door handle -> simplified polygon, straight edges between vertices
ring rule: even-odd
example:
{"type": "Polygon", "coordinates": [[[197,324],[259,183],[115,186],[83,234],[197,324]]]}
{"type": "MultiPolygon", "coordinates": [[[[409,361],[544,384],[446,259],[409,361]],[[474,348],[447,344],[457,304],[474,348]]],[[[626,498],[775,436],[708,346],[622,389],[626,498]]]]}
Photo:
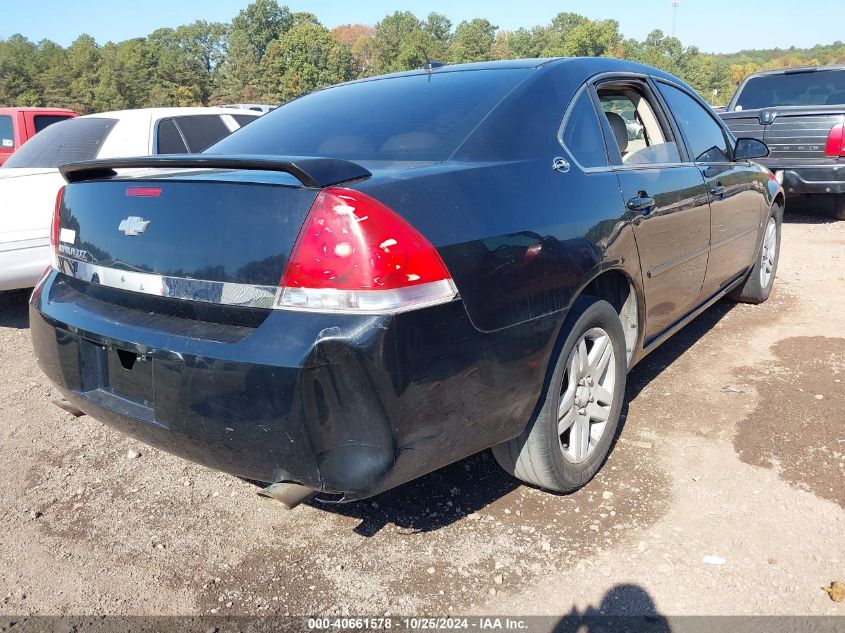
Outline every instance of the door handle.
{"type": "Polygon", "coordinates": [[[725,187],[720,184],[715,184],[710,190],[710,194],[715,197],[723,197],[726,191],[725,187]]]}
{"type": "Polygon", "coordinates": [[[645,215],[649,214],[655,205],[655,199],[646,195],[642,195],[629,199],[627,202],[627,207],[632,211],[639,212],[645,215]]]}

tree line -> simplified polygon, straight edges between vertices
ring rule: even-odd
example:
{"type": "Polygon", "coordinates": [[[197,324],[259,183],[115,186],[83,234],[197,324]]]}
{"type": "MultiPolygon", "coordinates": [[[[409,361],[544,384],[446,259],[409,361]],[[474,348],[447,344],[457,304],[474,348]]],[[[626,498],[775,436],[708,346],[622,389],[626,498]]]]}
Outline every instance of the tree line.
{"type": "Polygon", "coordinates": [[[528,57],[575,56],[607,56],[631,59],[659,67],[684,79],[711,102],[726,102],[742,77],[757,70],[790,66],[845,62],[845,45],[841,42],[816,48],[742,52],[729,55],[706,54],[656,29],[642,41],[624,37],[616,20],[593,20],[570,12],[559,13],[548,25],[507,31],[480,17],[454,25],[444,14],[430,13],[424,20],[407,11],[395,11],[374,25],[344,25],[328,30],[313,13],[292,11],[275,0],[254,0],[228,24],[200,20],[177,28],[161,28],[144,37],[100,45],[90,35],[81,35],[67,48],[49,40],[33,42],[18,33],[0,41],[0,105],[68,107],[82,113],[153,106],[180,106],[243,102],[281,103],[323,86],[363,77],[422,67],[428,59],[456,63],[528,57]]]}

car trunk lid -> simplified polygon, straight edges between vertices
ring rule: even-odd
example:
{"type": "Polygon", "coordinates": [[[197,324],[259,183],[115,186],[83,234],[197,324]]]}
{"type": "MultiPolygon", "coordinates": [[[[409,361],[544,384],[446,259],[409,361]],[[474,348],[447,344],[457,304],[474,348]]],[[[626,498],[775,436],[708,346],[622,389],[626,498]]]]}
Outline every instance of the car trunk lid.
{"type": "Polygon", "coordinates": [[[83,281],[128,291],[189,300],[264,307],[280,280],[299,231],[321,187],[334,181],[365,177],[369,172],[351,163],[336,164],[276,159],[189,156],[102,161],[62,167],[63,174],[69,182],[61,202],[58,251],[60,271],[83,281]],[[115,170],[132,169],[118,175],[115,170]]]}

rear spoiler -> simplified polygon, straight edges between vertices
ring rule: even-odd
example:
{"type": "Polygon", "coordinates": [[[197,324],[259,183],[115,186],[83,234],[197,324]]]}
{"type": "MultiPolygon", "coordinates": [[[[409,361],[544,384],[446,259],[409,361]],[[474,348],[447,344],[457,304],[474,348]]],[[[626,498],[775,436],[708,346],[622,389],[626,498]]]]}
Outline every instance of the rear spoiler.
{"type": "Polygon", "coordinates": [[[152,168],[157,169],[225,169],[284,172],[292,175],[308,188],[322,188],[354,180],[370,177],[371,172],[356,163],[340,159],[315,157],[217,155],[211,154],[177,154],[127,158],[114,158],[71,163],[59,167],[59,171],[68,183],[112,177],[118,169],[152,168]]]}

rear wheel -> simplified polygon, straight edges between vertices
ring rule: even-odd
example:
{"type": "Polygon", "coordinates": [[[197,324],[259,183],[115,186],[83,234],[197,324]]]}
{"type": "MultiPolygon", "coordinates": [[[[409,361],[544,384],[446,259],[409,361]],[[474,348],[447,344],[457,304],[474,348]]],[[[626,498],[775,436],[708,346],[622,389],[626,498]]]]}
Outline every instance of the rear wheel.
{"type": "Polygon", "coordinates": [[[527,483],[558,492],[571,492],[586,484],[596,473],[605,461],[617,429],[625,388],[627,361],[624,333],[618,314],[608,302],[591,297],[582,297],[573,307],[565,325],[569,332],[557,359],[546,398],[539,413],[520,436],[492,449],[498,462],[506,471],[527,483]]]}
{"type": "Polygon", "coordinates": [[[779,259],[782,216],[783,212],[782,207],[776,204],[772,208],[765,226],[762,244],[753,268],[744,283],[730,293],[730,298],[740,302],[758,304],[767,300],[770,295],[776,275],[779,259]]]}

